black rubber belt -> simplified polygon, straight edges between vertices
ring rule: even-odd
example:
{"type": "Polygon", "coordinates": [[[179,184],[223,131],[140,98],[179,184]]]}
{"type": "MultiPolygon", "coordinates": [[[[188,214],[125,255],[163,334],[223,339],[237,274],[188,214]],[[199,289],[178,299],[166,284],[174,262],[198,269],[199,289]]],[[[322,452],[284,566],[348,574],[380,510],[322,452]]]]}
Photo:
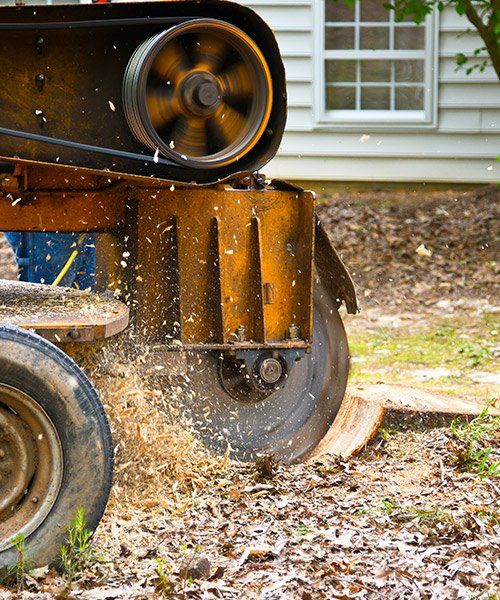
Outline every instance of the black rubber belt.
{"type": "Polygon", "coordinates": [[[164,24],[168,24],[193,20],[200,17],[193,17],[178,16],[174,17],[151,17],[115,19],[92,20],[82,21],[54,22],[0,23],[0,30],[42,30],[69,29],[126,26],[164,24]]]}
{"type": "Polygon", "coordinates": [[[171,167],[183,168],[178,163],[158,157],[155,161],[155,158],[149,155],[145,155],[134,153],[113,149],[74,142],[58,138],[54,138],[47,136],[0,127],[0,135],[25,139],[86,151],[109,155],[117,157],[154,163],[171,167]]]}

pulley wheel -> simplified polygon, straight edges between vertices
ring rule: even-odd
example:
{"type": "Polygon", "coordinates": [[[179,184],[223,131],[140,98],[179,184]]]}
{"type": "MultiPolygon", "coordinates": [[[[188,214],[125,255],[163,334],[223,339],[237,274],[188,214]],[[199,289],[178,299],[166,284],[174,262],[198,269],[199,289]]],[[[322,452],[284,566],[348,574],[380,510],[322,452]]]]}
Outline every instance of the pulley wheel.
{"type": "Polygon", "coordinates": [[[349,352],[345,331],[334,302],[317,284],[314,297],[314,339],[312,351],[294,365],[289,375],[276,392],[264,397],[256,392],[253,402],[251,395],[244,397],[227,391],[220,379],[222,357],[217,352],[194,353],[189,356],[189,390],[194,393],[187,407],[195,427],[204,443],[218,453],[224,453],[230,445],[231,456],[240,460],[252,460],[259,456],[268,455],[287,462],[297,461],[308,456],[328,432],[339,409],[344,396],[349,370],[349,352]]]}
{"type": "Polygon", "coordinates": [[[264,133],[270,117],[273,99],[272,82],[269,68],[263,55],[253,40],[245,33],[229,23],[211,19],[195,19],[162,32],[143,42],[131,57],[124,76],[123,91],[124,110],[130,127],[138,141],[154,152],[158,152],[182,165],[193,168],[207,168],[222,167],[236,162],[252,150],[264,133]]]}

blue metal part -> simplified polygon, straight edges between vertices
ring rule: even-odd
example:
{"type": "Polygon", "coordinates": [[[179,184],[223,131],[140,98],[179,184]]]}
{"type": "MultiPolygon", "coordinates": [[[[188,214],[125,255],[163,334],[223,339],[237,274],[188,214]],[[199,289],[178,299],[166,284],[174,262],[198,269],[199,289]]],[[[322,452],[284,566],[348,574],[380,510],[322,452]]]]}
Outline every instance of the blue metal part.
{"type": "MultiPolygon", "coordinates": [[[[80,234],[56,234],[52,233],[6,232],[5,236],[13,248],[19,268],[19,280],[28,282],[52,284],[68,260],[73,250],[77,247],[80,234]]],[[[79,246],[79,253],[60,285],[82,289],[93,289],[95,276],[95,253],[94,234],[87,234],[79,246]]]]}

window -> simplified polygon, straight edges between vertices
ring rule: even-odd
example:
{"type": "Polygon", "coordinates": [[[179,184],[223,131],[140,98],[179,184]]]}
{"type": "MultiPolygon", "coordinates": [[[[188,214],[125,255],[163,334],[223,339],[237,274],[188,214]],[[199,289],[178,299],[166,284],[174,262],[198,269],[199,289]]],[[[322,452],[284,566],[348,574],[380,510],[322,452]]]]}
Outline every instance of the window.
{"type": "Polygon", "coordinates": [[[411,20],[396,23],[393,12],[384,8],[385,0],[356,0],[354,8],[347,7],[342,1],[325,0],[317,3],[322,14],[318,20],[322,31],[319,53],[321,60],[319,79],[321,83],[319,121],[349,124],[367,123],[379,124],[399,122],[403,123],[429,123],[433,118],[433,53],[434,41],[432,16],[423,25],[415,25],[411,20]]]}

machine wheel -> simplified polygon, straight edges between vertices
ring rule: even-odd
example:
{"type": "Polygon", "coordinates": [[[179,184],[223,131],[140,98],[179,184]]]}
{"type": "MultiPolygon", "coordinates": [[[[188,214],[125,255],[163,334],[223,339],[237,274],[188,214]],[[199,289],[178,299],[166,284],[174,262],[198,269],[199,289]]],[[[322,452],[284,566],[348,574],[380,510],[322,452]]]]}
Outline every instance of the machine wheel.
{"type": "Polygon", "coordinates": [[[334,301],[317,285],[314,297],[314,339],[311,352],[295,364],[285,382],[277,391],[264,397],[257,395],[251,400],[226,391],[219,377],[221,356],[215,352],[194,354],[189,357],[189,387],[195,393],[187,408],[205,444],[218,453],[226,452],[228,444],[232,449],[231,456],[240,460],[254,460],[257,456],[270,455],[277,459],[288,462],[294,462],[309,456],[328,431],[339,409],[344,396],[349,370],[349,351],[345,331],[334,301]]]}
{"type": "Polygon", "coordinates": [[[25,541],[27,563],[33,567],[49,564],[57,558],[59,548],[65,541],[67,527],[79,506],[84,509],[88,528],[94,530],[98,524],[107,502],[112,479],[113,456],[111,435],[105,413],[94,389],[85,375],[75,363],[57,347],[38,336],[27,331],[7,325],[0,325],[0,572],[9,571],[16,563],[17,555],[11,539],[21,533],[25,541]]]}

